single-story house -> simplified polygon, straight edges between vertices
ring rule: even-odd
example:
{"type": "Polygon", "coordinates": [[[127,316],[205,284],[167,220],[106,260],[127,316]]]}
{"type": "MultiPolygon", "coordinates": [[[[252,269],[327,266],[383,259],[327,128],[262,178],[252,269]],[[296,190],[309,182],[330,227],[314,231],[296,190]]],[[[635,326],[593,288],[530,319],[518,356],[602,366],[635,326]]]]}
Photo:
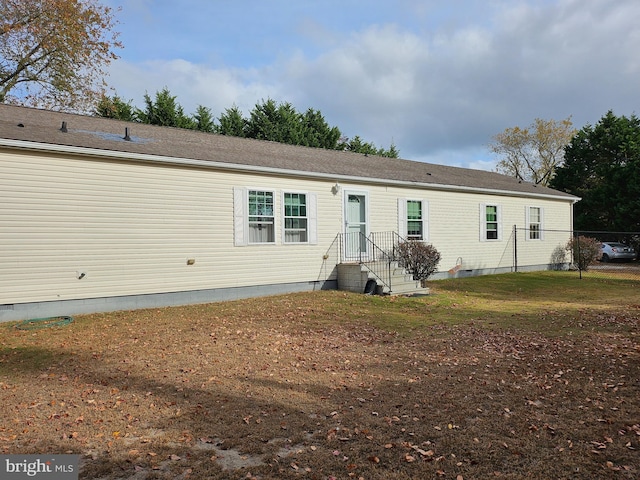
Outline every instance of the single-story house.
{"type": "MultiPolygon", "coordinates": [[[[399,237],[429,242],[443,255],[435,278],[447,278],[462,271],[469,275],[510,271],[514,268],[510,242],[513,226],[531,228],[530,240],[540,243],[526,264],[546,269],[557,243],[535,233],[544,229],[571,230],[574,196],[495,173],[405,160],[296,146],[0,104],[0,320],[15,320],[104,311],[194,303],[324,288],[362,288],[347,272],[340,277],[340,266],[367,265],[399,237]]],[[[383,275],[363,269],[380,284],[383,275]]]]}

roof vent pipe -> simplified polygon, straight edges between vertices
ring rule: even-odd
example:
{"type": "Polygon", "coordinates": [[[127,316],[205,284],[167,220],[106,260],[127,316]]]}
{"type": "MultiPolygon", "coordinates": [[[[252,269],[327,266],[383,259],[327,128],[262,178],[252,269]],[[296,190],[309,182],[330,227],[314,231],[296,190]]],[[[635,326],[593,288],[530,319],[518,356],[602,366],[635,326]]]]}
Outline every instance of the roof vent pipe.
{"type": "Polygon", "coordinates": [[[125,133],[124,140],[127,141],[131,141],[131,138],[129,134],[129,128],[127,127],[125,127],[125,133]]]}
{"type": "Polygon", "coordinates": [[[61,126],[60,131],[65,133],[68,132],[67,126],[67,122],[65,121],[63,121],[61,126]]]}

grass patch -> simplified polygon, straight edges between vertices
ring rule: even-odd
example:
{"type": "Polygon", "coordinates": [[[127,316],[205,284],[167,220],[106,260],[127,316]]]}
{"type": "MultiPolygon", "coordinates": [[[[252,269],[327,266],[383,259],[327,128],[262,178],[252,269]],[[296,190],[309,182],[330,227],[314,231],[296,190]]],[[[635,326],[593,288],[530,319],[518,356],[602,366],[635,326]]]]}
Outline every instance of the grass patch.
{"type": "Polygon", "coordinates": [[[35,346],[24,346],[15,344],[10,347],[6,347],[0,348],[0,374],[10,375],[12,373],[20,373],[34,371],[39,371],[51,364],[54,360],[54,355],[52,351],[35,346]]]}
{"type": "Polygon", "coordinates": [[[432,295],[418,298],[366,296],[334,291],[295,294],[221,303],[80,316],[67,326],[27,332],[0,324],[0,448],[3,453],[81,453],[81,478],[102,479],[357,478],[376,479],[454,478],[638,478],[640,474],[640,365],[638,284],[622,280],[576,279],[561,273],[523,273],[432,282],[432,295]]]}

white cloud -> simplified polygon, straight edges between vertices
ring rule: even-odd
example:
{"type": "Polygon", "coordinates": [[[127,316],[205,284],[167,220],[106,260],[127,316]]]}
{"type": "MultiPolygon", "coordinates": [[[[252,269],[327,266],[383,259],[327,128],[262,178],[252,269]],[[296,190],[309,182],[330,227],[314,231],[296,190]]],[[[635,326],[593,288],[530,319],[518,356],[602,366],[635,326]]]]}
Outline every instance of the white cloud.
{"type": "MultiPolygon", "coordinates": [[[[215,116],[235,104],[246,114],[263,98],[290,102],[300,111],[315,107],[348,136],[360,135],[364,140],[386,147],[393,141],[403,157],[491,169],[494,164],[485,147],[492,135],[515,125],[527,126],[535,117],[560,120],[572,115],[576,128],[595,122],[611,108],[618,114],[631,114],[640,99],[637,80],[640,64],[637,53],[640,49],[640,3],[635,0],[560,0],[540,2],[470,2],[471,8],[460,23],[451,21],[457,10],[447,9],[444,23],[434,22],[435,2],[422,7],[410,23],[371,23],[349,33],[330,29],[330,21],[302,16],[296,32],[305,37],[297,49],[288,44],[268,64],[247,69],[230,64],[212,65],[202,61],[174,59],[132,63],[121,59],[113,65],[110,81],[120,96],[140,104],[143,96],[167,86],[190,114],[199,103],[211,108],[215,116]]],[[[278,38],[270,38],[275,51],[278,38]]],[[[413,3],[401,2],[403,8],[413,3]]]]}
{"type": "Polygon", "coordinates": [[[216,117],[226,109],[236,104],[246,115],[261,98],[277,98],[277,91],[266,83],[255,80],[266,77],[254,70],[232,69],[212,69],[206,66],[194,64],[185,60],[177,59],[168,61],[159,60],[135,64],[119,61],[111,68],[110,82],[119,96],[126,100],[133,100],[133,104],[142,107],[142,96],[147,93],[153,98],[156,92],[166,87],[183,107],[187,114],[193,113],[199,104],[210,108],[216,117]]]}

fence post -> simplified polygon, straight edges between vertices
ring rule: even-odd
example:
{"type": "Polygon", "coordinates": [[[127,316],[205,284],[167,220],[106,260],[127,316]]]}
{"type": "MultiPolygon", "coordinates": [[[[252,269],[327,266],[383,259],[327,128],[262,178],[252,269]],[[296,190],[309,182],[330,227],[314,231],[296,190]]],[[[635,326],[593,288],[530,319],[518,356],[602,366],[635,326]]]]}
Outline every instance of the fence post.
{"type": "Polygon", "coordinates": [[[581,257],[580,249],[581,245],[579,232],[574,232],[575,234],[575,239],[577,255],[577,261],[579,273],[579,279],[582,279],[581,257]]]}
{"type": "Polygon", "coordinates": [[[517,225],[514,225],[513,228],[514,248],[514,253],[513,251],[514,257],[514,271],[518,273],[518,258],[517,253],[518,255],[517,248],[517,225]]]}

